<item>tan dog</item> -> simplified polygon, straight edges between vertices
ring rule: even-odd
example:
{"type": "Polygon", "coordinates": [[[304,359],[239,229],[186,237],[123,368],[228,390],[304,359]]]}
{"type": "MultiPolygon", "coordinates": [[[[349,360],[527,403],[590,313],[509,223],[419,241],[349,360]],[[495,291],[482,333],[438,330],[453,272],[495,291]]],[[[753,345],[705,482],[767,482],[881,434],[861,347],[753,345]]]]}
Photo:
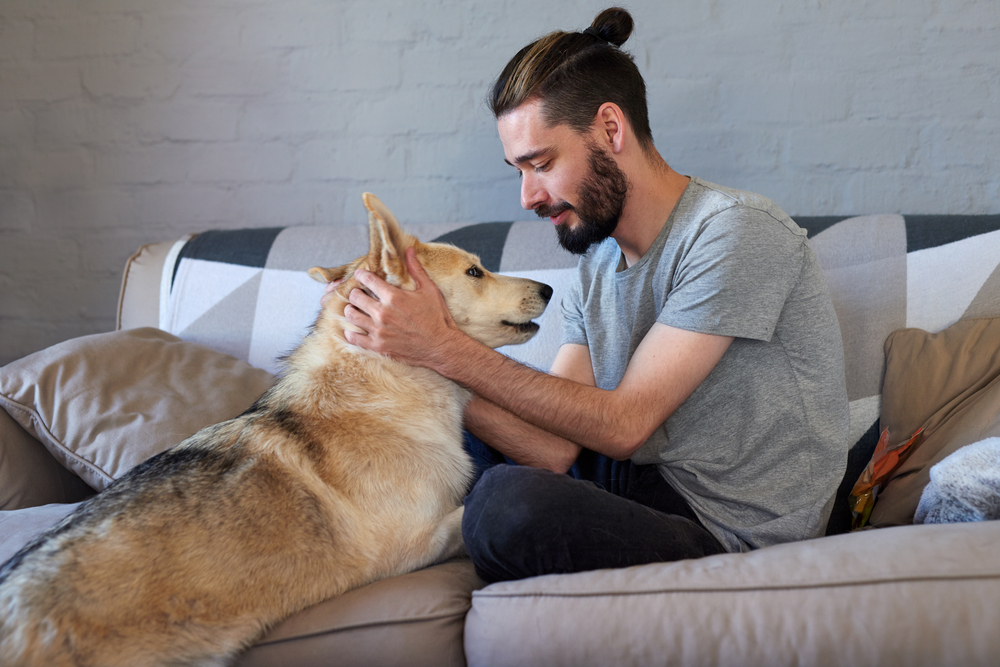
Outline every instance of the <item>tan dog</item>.
{"type": "Polygon", "coordinates": [[[369,254],[342,268],[309,270],[319,280],[344,279],[335,297],[328,299],[313,330],[287,361],[287,372],[245,415],[206,429],[135,468],[0,567],[0,666],[224,665],[277,622],[303,608],[377,579],[411,571],[464,552],[461,533],[462,502],[473,468],[462,444],[462,414],[469,392],[432,371],[407,365],[347,344],[343,313],[356,269],[363,267],[406,289],[416,286],[406,270],[404,252],[411,244],[462,329],[491,347],[527,341],[538,328],[530,320],[542,314],[552,290],[538,282],[495,275],[483,269],[476,257],[450,245],[419,242],[403,232],[389,211],[374,195],[364,195],[372,234],[369,254]]]}

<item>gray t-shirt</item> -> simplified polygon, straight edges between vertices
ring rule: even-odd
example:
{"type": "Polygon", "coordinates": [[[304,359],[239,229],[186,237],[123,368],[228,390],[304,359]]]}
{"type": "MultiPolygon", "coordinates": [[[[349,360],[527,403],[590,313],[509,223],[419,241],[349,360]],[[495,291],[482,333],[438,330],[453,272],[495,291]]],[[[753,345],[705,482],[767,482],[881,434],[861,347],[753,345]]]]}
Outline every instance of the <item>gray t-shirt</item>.
{"type": "Polygon", "coordinates": [[[616,389],[636,348],[655,322],[686,330],[736,337],[733,343],[703,383],[631,457],[637,464],[657,464],[664,478],[683,495],[705,526],[732,552],[822,535],[829,517],[835,493],[845,469],[848,444],[848,406],[841,334],[826,283],[804,231],[767,198],[692,179],[652,247],[635,265],[626,268],[622,253],[613,238],[601,243],[581,258],[577,276],[563,302],[564,342],[589,346],[598,388],[616,389]]]}

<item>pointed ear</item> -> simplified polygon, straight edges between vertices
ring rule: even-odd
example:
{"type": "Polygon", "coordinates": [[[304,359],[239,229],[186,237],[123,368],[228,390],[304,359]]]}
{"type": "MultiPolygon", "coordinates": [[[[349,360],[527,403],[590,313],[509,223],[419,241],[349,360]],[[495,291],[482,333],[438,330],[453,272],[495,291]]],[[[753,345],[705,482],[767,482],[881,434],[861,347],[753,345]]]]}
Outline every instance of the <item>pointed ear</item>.
{"type": "Polygon", "coordinates": [[[338,267],[332,268],[313,267],[308,270],[308,275],[317,281],[327,283],[343,279],[347,274],[352,265],[346,265],[338,267]]]}
{"type": "Polygon", "coordinates": [[[416,243],[414,238],[402,231],[394,215],[377,197],[370,193],[364,193],[363,198],[364,203],[369,212],[370,237],[369,262],[369,269],[385,278],[390,284],[401,285],[409,281],[409,276],[406,268],[405,255],[406,248],[416,243]]]}

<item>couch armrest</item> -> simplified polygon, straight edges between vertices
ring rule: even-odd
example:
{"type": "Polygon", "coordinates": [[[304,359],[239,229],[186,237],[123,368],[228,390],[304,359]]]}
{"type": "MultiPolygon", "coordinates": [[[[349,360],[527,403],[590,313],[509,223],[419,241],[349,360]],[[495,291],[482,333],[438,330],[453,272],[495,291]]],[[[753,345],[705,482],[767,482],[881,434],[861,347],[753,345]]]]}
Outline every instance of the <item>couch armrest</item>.
{"type": "Polygon", "coordinates": [[[168,256],[173,256],[178,244],[182,244],[191,238],[190,234],[180,241],[163,242],[143,245],[128,259],[124,268],[118,304],[116,330],[146,327],[159,327],[160,317],[161,287],[164,269],[168,256]]]}

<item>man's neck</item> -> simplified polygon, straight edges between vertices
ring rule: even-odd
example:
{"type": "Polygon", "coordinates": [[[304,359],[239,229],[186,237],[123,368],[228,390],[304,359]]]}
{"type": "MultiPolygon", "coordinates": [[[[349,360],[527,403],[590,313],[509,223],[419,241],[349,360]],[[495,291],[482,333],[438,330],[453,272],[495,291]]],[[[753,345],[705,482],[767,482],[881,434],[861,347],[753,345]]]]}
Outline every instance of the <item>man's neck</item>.
{"type": "Polygon", "coordinates": [[[645,160],[643,164],[630,175],[630,189],[625,208],[613,237],[618,244],[629,267],[637,263],[653,244],[689,183],[690,178],[673,171],[657,153],[654,159],[645,160]]]}

